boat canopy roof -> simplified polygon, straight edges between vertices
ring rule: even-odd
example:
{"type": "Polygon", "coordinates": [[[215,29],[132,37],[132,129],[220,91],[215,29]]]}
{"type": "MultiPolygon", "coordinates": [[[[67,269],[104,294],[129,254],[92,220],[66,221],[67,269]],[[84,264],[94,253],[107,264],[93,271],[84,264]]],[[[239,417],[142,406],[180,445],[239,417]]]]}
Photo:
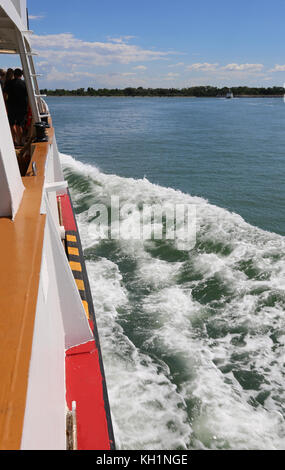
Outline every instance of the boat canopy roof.
{"type": "MultiPolygon", "coordinates": [[[[28,33],[28,21],[26,4],[26,0],[0,0],[0,53],[13,54],[20,54],[17,33],[19,32],[24,33],[28,33]]],[[[25,34],[25,39],[29,44],[29,39],[28,34],[25,34]]]]}
{"type": "Polygon", "coordinates": [[[29,31],[27,8],[27,0],[0,0],[0,53],[13,54],[17,54],[20,56],[29,99],[29,103],[32,111],[33,119],[35,123],[41,121],[40,113],[42,108],[41,101],[41,97],[37,81],[37,77],[32,57],[34,54],[31,49],[30,38],[31,31],[29,31]]]}

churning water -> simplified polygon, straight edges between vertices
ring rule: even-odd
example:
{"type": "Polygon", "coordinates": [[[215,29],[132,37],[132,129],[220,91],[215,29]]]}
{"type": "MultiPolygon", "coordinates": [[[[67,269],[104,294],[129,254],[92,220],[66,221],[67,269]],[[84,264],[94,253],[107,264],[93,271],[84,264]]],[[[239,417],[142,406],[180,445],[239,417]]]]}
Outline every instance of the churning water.
{"type": "MultiPolygon", "coordinates": [[[[285,301],[284,177],[285,107],[282,100],[137,99],[49,98],[48,103],[52,112],[65,175],[69,183],[78,219],[96,312],[117,446],[121,449],[285,449],[285,393],[284,389],[285,301]],[[194,248],[179,250],[175,241],[161,240],[97,240],[92,237],[90,208],[97,203],[109,206],[113,195],[119,196],[121,204],[174,204],[195,205],[197,212],[197,240],[194,248]]],[[[124,223],[131,223],[134,212],[124,213],[124,223]]]]}

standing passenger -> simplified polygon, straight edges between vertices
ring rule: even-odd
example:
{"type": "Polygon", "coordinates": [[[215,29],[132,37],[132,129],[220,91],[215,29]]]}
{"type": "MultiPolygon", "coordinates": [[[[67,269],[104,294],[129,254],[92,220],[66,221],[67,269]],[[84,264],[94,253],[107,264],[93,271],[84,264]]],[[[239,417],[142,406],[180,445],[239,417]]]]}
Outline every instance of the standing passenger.
{"type": "Polygon", "coordinates": [[[5,83],[6,74],[5,70],[1,69],[0,70],[0,83],[2,90],[3,91],[5,83]]]}
{"type": "Polygon", "coordinates": [[[6,104],[6,108],[7,106],[7,101],[8,97],[6,93],[5,94],[5,90],[9,82],[14,79],[14,70],[10,68],[9,67],[6,73],[4,84],[3,93],[4,93],[4,97],[6,104]]]}
{"type": "Polygon", "coordinates": [[[25,143],[23,141],[24,137],[24,131],[23,131],[26,119],[28,107],[28,96],[26,86],[24,81],[22,80],[23,74],[22,70],[16,69],[14,72],[14,79],[8,82],[5,86],[4,92],[7,96],[7,107],[8,117],[11,128],[13,139],[16,146],[21,146],[25,143]]]}
{"type": "Polygon", "coordinates": [[[14,70],[10,68],[9,67],[6,73],[5,80],[5,87],[8,83],[8,82],[12,80],[13,78],[14,80],[14,70]]]}

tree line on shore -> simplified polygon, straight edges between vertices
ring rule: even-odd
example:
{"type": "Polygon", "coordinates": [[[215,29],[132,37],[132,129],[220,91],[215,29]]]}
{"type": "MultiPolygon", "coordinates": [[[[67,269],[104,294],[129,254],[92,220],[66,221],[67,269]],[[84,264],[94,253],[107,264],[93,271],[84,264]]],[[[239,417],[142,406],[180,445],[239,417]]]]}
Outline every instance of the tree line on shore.
{"type": "Polygon", "coordinates": [[[51,90],[45,89],[41,90],[41,93],[50,96],[91,96],[98,97],[102,96],[123,97],[225,97],[227,93],[232,92],[234,96],[284,96],[284,87],[280,87],[256,88],[244,86],[228,88],[228,87],[219,88],[211,86],[196,86],[192,87],[179,89],[173,88],[149,88],[137,87],[139,88],[128,87],[124,89],[106,89],[108,88],[95,89],[91,87],[72,90],[60,89],[51,90]]]}

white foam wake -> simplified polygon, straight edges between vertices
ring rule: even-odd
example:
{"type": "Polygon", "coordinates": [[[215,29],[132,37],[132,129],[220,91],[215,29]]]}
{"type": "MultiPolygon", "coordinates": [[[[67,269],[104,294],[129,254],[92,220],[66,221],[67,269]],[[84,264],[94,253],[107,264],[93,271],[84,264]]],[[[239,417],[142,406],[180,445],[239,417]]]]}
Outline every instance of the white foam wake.
{"type": "MultiPolygon", "coordinates": [[[[104,174],[93,166],[83,164],[66,155],[61,155],[66,174],[71,180],[72,195],[79,212],[78,219],[83,245],[87,254],[87,263],[101,340],[116,437],[121,448],[130,449],[222,448],[241,449],[285,449],[284,401],[285,285],[285,245],[283,237],[249,225],[238,215],[210,204],[206,200],[155,185],[146,180],[135,180],[104,174]],[[154,242],[120,241],[111,248],[113,260],[108,260],[108,253],[96,255],[100,242],[90,239],[88,208],[97,203],[109,205],[112,195],[119,195],[121,203],[131,203],[139,206],[143,202],[150,204],[170,202],[174,204],[195,204],[197,208],[198,228],[196,247],[182,256],[170,246],[158,246],[154,242]],[[126,260],[133,260],[133,273],[124,277],[118,266],[126,260]],[[140,338],[139,347],[130,337],[140,338]]],[[[133,218],[132,212],[125,217],[133,218]]]]}

